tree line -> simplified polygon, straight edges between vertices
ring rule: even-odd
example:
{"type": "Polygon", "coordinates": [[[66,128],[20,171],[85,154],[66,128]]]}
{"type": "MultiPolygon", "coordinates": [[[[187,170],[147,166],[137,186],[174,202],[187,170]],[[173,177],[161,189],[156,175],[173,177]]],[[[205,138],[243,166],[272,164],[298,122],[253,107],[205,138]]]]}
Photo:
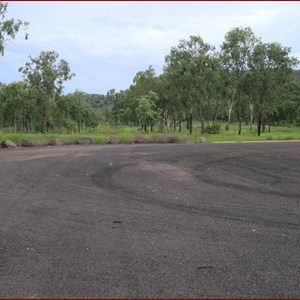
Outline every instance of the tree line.
{"type": "Polygon", "coordinates": [[[248,28],[237,27],[231,30],[225,35],[225,39],[217,52],[216,47],[204,42],[200,36],[192,36],[188,39],[181,40],[177,46],[171,48],[170,52],[165,58],[165,63],[162,75],[156,76],[154,69],[150,66],[146,71],[137,73],[131,86],[126,90],[114,95],[111,110],[112,118],[116,124],[140,124],[146,131],[156,125],[160,127],[171,126],[180,131],[183,123],[192,134],[193,126],[193,119],[199,120],[201,125],[201,133],[208,132],[212,133],[218,130],[220,122],[227,122],[226,128],[228,129],[233,121],[238,122],[238,134],[241,134],[243,122],[249,124],[250,129],[255,123],[258,135],[265,130],[266,125],[277,124],[282,121],[300,125],[300,81],[296,80],[298,72],[293,70],[299,63],[298,59],[290,56],[291,49],[283,46],[278,43],[264,43],[248,28]]]}
{"type": "MultiPolygon", "coordinates": [[[[269,126],[283,122],[300,125],[300,87],[299,72],[294,70],[299,63],[298,59],[290,56],[291,49],[276,43],[264,43],[252,32],[251,28],[236,27],[228,32],[218,50],[215,46],[205,42],[200,36],[191,36],[187,39],[180,40],[177,46],[172,47],[166,56],[162,74],[157,76],[153,67],[137,73],[128,89],[117,92],[113,89],[109,90],[106,95],[89,94],[78,90],[67,95],[63,94],[63,84],[75,76],[71,71],[68,62],[59,58],[59,54],[54,51],[42,51],[38,57],[30,57],[27,63],[19,69],[23,76],[23,81],[0,85],[0,128],[9,128],[15,132],[45,132],[65,129],[69,132],[79,132],[84,128],[95,128],[99,123],[117,126],[140,126],[146,132],[156,130],[163,131],[166,127],[181,131],[183,125],[192,133],[194,120],[200,121],[200,132],[218,133],[220,122],[227,122],[226,129],[229,129],[232,122],[238,122],[238,134],[241,134],[242,124],[247,122],[252,130],[255,123],[258,136],[269,126]]],[[[3,18],[0,22],[0,51],[3,56],[5,42],[14,38],[22,26],[28,27],[28,23],[17,20],[5,20],[6,4],[0,2],[0,14],[3,18]]],[[[26,32],[25,39],[29,38],[26,32]]]]}

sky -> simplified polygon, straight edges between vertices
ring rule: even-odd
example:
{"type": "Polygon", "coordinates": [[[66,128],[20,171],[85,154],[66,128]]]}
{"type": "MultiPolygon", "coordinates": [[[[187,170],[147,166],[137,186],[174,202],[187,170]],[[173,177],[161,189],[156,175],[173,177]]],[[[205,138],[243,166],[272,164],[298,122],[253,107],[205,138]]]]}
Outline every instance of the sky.
{"type": "Polygon", "coordinates": [[[146,70],[150,65],[154,67],[157,76],[161,74],[165,63],[165,56],[169,54],[171,48],[177,46],[181,39],[187,39],[192,35],[200,35],[204,41],[218,48],[222,43],[227,32],[235,27],[250,27],[254,33],[266,43],[277,42],[287,47],[291,47],[291,55],[300,59],[300,41],[299,37],[300,19],[300,2],[243,1],[239,2],[231,1],[105,1],[57,1],[53,2],[19,1],[9,1],[6,18],[13,18],[31,22],[28,28],[29,40],[24,40],[24,31],[19,33],[15,40],[6,44],[4,56],[0,58],[0,82],[9,83],[22,80],[22,74],[17,70],[29,60],[29,56],[36,58],[43,51],[56,51],[59,55],[59,59],[65,59],[69,64],[70,68],[76,75],[71,81],[65,82],[64,93],[71,93],[77,89],[87,93],[106,94],[109,89],[124,90],[128,88],[137,72],[146,70]]]}

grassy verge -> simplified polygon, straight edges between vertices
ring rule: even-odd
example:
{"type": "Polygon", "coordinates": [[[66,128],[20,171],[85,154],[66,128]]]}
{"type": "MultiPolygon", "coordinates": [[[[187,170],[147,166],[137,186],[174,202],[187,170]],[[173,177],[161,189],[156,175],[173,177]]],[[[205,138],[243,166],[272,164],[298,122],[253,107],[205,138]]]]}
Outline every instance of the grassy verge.
{"type": "Polygon", "coordinates": [[[225,130],[225,126],[222,127],[220,134],[205,134],[204,136],[207,142],[233,141],[257,141],[280,140],[300,140],[300,127],[289,127],[285,126],[271,127],[271,132],[265,131],[267,132],[262,133],[260,137],[257,136],[256,128],[251,129],[247,126],[243,126],[242,129],[241,135],[237,135],[238,129],[238,125],[231,125],[230,130],[225,130]]]}
{"type": "MultiPolygon", "coordinates": [[[[21,145],[21,139],[29,139],[35,141],[40,145],[48,145],[50,141],[56,138],[60,139],[65,144],[74,144],[77,139],[84,138],[91,138],[94,144],[119,144],[142,143],[198,143],[201,135],[198,124],[197,123],[193,129],[193,134],[190,134],[184,127],[181,133],[176,132],[171,129],[166,130],[162,133],[154,132],[145,133],[138,128],[132,127],[111,127],[103,126],[91,131],[83,131],[79,134],[55,133],[40,134],[38,133],[18,133],[0,132],[0,142],[7,139],[11,140],[19,146],[21,145]]],[[[232,124],[229,130],[225,130],[225,126],[222,124],[220,134],[204,134],[205,142],[236,141],[253,141],[276,140],[300,140],[300,127],[272,127],[270,132],[262,133],[259,138],[254,127],[252,131],[246,126],[243,127],[241,136],[237,135],[237,125],[232,124]]]]}

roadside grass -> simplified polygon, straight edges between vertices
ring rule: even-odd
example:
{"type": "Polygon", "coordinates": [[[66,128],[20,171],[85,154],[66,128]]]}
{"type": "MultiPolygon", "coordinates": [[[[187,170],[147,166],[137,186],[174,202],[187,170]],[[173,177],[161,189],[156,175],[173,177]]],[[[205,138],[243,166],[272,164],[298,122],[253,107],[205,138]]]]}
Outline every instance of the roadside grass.
{"type": "Polygon", "coordinates": [[[256,127],[253,127],[251,131],[249,126],[242,126],[241,135],[238,135],[238,125],[233,123],[230,127],[230,130],[225,130],[225,125],[221,125],[221,130],[220,134],[203,134],[207,142],[214,142],[237,141],[235,142],[244,141],[257,141],[280,140],[300,140],[300,127],[278,126],[271,127],[270,133],[268,127],[266,127],[266,131],[261,133],[260,137],[257,136],[256,127]]]}
{"type": "Polygon", "coordinates": [[[201,136],[203,136],[207,142],[251,141],[282,140],[300,140],[300,127],[282,126],[271,127],[271,133],[266,127],[266,132],[262,133],[258,138],[255,126],[251,131],[249,127],[244,125],[240,136],[237,134],[238,130],[238,124],[231,124],[230,130],[225,130],[225,124],[221,124],[221,129],[220,134],[207,134],[201,135],[200,130],[200,124],[194,122],[193,132],[191,135],[184,126],[181,132],[175,131],[171,128],[165,128],[162,133],[156,131],[147,133],[143,132],[140,128],[134,127],[120,127],[100,126],[93,130],[84,130],[80,133],[72,134],[65,132],[53,132],[44,134],[38,133],[10,133],[8,130],[0,131],[0,142],[4,140],[8,139],[20,146],[22,139],[29,139],[38,142],[39,145],[44,146],[48,145],[50,141],[56,138],[60,139],[66,145],[74,144],[77,139],[82,138],[91,138],[94,144],[120,144],[143,143],[198,143],[201,136]]]}

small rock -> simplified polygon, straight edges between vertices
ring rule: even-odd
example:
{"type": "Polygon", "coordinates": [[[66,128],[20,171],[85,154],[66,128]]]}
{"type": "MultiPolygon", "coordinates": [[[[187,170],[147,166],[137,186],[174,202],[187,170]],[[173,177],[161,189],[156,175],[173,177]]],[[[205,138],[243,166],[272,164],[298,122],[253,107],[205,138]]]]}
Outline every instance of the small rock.
{"type": "Polygon", "coordinates": [[[112,136],[108,139],[107,144],[111,144],[114,145],[119,143],[119,141],[117,137],[113,136],[112,136]]]}
{"type": "Polygon", "coordinates": [[[22,139],[21,142],[21,146],[24,147],[31,147],[38,146],[38,143],[35,141],[28,139],[22,139]]]}
{"type": "Polygon", "coordinates": [[[92,144],[92,139],[90,138],[80,138],[76,140],[75,143],[75,144],[80,145],[87,145],[92,144]]]}
{"type": "Polygon", "coordinates": [[[1,142],[1,148],[15,148],[17,147],[15,143],[10,140],[3,140],[5,141],[1,142]]]}
{"type": "Polygon", "coordinates": [[[205,143],[205,138],[204,137],[200,137],[198,141],[200,143],[205,143]]]}
{"type": "Polygon", "coordinates": [[[64,145],[63,141],[57,138],[53,139],[49,142],[50,147],[51,146],[60,146],[64,145]]]}
{"type": "Polygon", "coordinates": [[[137,135],[133,137],[132,143],[138,144],[142,144],[146,142],[146,141],[144,137],[140,135],[137,135]]]}

